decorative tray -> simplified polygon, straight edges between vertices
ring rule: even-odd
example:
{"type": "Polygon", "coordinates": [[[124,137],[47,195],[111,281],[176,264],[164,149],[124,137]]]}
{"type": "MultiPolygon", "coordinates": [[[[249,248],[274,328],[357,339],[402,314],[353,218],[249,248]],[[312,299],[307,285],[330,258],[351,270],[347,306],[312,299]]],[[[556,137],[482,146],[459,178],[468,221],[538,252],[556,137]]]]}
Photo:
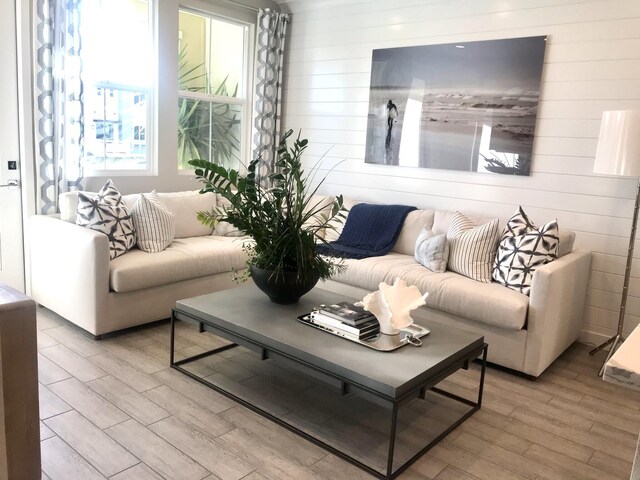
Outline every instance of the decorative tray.
{"type": "Polygon", "coordinates": [[[366,339],[355,339],[345,335],[341,331],[310,322],[310,314],[306,314],[298,317],[298,321],[309,326],[329,333],[376,350],[386,352],[395,350],[405,345],[410,345],[418,347],[422,345],[421,338],[429,334],[430,330],[420,325],[414,324],[402,329],[398,335],[388,335],[379,333],[376,335],[366,339]]]}

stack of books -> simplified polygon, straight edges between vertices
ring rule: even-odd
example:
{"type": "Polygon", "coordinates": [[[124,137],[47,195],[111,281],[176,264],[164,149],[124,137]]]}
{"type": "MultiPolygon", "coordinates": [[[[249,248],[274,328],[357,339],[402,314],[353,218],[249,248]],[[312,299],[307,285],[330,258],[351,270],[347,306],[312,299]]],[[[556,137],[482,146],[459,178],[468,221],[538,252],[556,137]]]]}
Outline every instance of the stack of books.
{"type": "Polygon", "coordinates": [[[314,324],[337,335],[357,341],[364,340],[374,337],[379,334],[379,322],[373,314],[348,302],[343,302],[332,305],[326,306],[323,305],[310,313],[308,321],[314,324]]]}

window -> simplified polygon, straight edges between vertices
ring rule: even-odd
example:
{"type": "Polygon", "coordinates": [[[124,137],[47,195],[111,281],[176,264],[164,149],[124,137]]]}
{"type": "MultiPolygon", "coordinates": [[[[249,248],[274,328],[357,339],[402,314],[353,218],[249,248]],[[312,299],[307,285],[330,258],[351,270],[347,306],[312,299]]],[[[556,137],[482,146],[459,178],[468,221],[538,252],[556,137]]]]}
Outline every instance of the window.
{"type": "Polygon", "coordinates": [[[134,128],[133,135],[133,139],[136,141],[144,141],[146,133],[145,132],[145,127],[141,126],[135,126],[134,128]]]}
{"type": "Polygon", "coordinates": [[[140,172],[144,173],[152,170],[150,144],[145,130],[152,117],[151,105],[146,99],[151,97],[154,67],[151,60],[154,56],[152,43],[151,0],[93,0],[83,3],[81,24],[84,91],[85,125],[94,125],[95,128],[85,129],[83,163],[85,174],[140,172]]]}
{"type": "Polygon", "coordinates": [[[101,121],[94,121],[95,131],[95,138],[99,140],[112,141],[114,140],[114,127],[112,123],[101,121]]]}
{"type": "Polygon", "coordinates": [[[178,169],[189,170],[188,161],[192,159],[205,159],[224,166],[238,168],[241,160],[248,152],[250,122],[249,118],[248,85],[249,57],[248,46],[249,25],[243,23],[188,10],[181,10],[179,14],[178,103],[178,169]]]}

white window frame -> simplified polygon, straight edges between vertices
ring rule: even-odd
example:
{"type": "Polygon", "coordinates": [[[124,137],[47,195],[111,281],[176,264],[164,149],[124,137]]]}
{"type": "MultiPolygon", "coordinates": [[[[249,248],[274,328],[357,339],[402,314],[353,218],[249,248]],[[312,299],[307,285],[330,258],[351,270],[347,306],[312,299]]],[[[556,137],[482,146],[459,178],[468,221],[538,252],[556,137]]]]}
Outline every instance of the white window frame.
{"type": "Polygon", "coordinates": [[[145,130],[146,136],[146,167],[142,169],[97,169],[86,167],[83,155],[82,172],[85,177],[154,176],[158,174],[158,161],[156,153],[155,130],[155,93],[158,87],[158,63],[157,54],[158,42],[157,37],[159,33],[156,28],[158,12],[158,5],[161,0],[149,0],[149,19],[150,51],[152,77],[150,87],[141,87],[133,85],[125,85],[108,82],[99,82],[98,87],[102,89],[102,97],[106,98],[108,89],[113,88],[123,90],[145,92],[147,105],[146,126],[145,130]]]}
{"type": "MultiPolygon", "coordinates": [[[[234,97],[213,95],[176,89],[177,93],[176,106],[180,98],[185,98],[232,105],[238,105],[242,106],[241,127],[240,161],[239,168],[244,173],[252,155],[251,141],[253,110],[254,66],[254,46],[256,23],[255,13],[242,7],[234,8],[227,5],[210,4],[201,2],[197,0],[191,0],[180,3],[178,11],[200,15],[245,27],[243,61],[244,66],[242,82],[243,90],[238,92],[241,96],[234,97]]],[[[176,170],[179,175],[193,176],[194,169],[180,169],[178,164],[176,151],[176,170]]]]}

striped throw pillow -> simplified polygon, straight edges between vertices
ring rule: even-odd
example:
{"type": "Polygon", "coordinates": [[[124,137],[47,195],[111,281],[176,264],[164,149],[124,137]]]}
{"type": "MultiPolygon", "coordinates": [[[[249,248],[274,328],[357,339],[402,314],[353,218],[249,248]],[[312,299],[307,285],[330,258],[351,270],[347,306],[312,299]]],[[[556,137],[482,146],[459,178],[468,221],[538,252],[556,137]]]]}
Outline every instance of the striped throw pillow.
{"type": "Polygon", "coordinates": [[[477,225],[471,220],[459,212],[455,212],[447,234],[450,244],[450,251],[448,263],[448,269],[477,281],[490,284],[492,280],[492,269],[499,237],[499,220],[495,219],[483,225],[477,225]]]}
{"type": "Polygon", "coordinates": [[[136,232],[137,241],[137,245],[140,250],[151,253],[160,252],[167,248],[173,241],[175,234],[175,219],[174,214],[165,207],[160,200],[156,192],[154,191],[148,194],[140,194],[139,198],[136,202],[132,210],[132,217],[136,232]]]}

